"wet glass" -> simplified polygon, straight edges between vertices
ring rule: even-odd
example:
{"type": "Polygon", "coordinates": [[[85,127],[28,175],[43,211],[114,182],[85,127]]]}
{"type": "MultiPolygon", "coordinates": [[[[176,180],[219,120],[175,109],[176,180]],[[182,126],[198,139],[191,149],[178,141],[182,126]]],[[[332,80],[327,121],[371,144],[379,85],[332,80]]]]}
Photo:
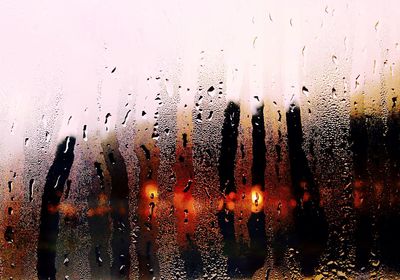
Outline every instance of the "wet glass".
{"type": "Polygon", "coordinates": [[[400,107],[398,99],[400,88],[400,30],[397,26],[400,10],[397,1],[340,1],[332,2],[290,1],[159,1],[84,2],[66,3],[48,1],[37,3],[0,2],[0,156],[0,279],[396,279],[400,278],[400,107]]]}

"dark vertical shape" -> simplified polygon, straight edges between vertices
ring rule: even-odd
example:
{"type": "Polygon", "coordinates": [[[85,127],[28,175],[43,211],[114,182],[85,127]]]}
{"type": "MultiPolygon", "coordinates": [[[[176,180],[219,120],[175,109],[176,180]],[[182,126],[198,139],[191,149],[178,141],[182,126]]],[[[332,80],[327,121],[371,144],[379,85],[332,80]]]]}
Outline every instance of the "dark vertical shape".
{"type": "Polygon", "coordinates": [[[252,184],[260,186],[262,191],[264,191],[265,185],[265,179],[266,157],[265,132],[264,118],[264,114],[263,112],[264,106],[258,107],[256,113],[252,117],[252,124],[253,150],[252,175],[252,184]]]}
{"type": "Polygon", "coordinates": [[[302,147],[303,141],[303,136],[300,111],[299,107],[293,105],[286,113],[287,125],[290,170],[292,182],[292,192],[296,200],[296,206],[294,210],[294,234],[290,238],[293,246],[299,250],[299,260],[302,271],[305,275],[312,275],[321,255],[327,244],[328,232],[328,225],[323,210],[320,206],[320,201],[319,190],[315,182],[307,160],[306,155],[302,147]]]}
{"type": "MultiPolygon", "coordinates": [[[[253,158],[251,171],[252,173],[252,186],[258,185],[263,192],[265,188],[266,149],[265,138],[264,112],[264,104],[263,106],[258,107],[252,117],[252,143],[253,145],[252,150],[253,158]]],[[[249,231],[250,243],[249,254],[251,259],[247,273],[253,273],[258,269],[263,266],[267,253],[267,240],[265,224],[265,214],[263,210],[257,213],[251,213],[250,217],[247,223],[248,231],[249,231]]]]}
{"type": "Polygon", "coordinates": [[[281,227],[277,227],[277,230],[274,231],[273,242],[272,246],[273,252],[273,256],[274,266],[279,267],[281,267],[285,265],[285,255],[287,251],[287,241],[288,243],[287,237],[288,237],[286,229],[285,229],[281,227]]]}
{"type": "Polygon", "coordinates": [[[220,181],[220,190],[226,194],[228,194],[231,192],[236,192],[234,173],[235,161],[236,154],[238,142],[238,129],[240,118],[240,109],[238,105],[232,102],[230,102],[225,110],[224,115],[224,121],[222,129],[222,135],[221,150],[218,169],[219,173],[220,181]]]}
{"type": "Polygon", "coordinates": [[[101,167],[101,163],[97,162],[94,163],[94,164],[96,171],[98,179],[99,177],[101,188],[105,187],[104,186],[104,176],[103,171],[101,167]]]}
{"type": "Polygon", "coordinates": [[[235,241],[234,218],[234,213],[226,209],[223,209],[217,214],[218,218],[218,222],[221,233],[223,237],[224,253],[228,258],[227,262],[228,266],[228,274],[233,275],[237,269],[238,261],[237,257],[238,253],[236,239],[235,241]]]}
{"type": "Polygon", "coordinates": [[[89,232],[91,240],[91,247],[89,255],[89,261],[91,272],[93,279],[108,279],[110,255],[107,249],[109,244],[109,240],[111,232],[110,223],[110,217],[108,210],[107,190],[109,190],[109,185],[105,186],[104,174],[100,162],[94,162],[94,168],[96,171],[97,177],[100,183],[100,187],[98,189],[92,188],[88,196],[88,205],[92,212],[88,217],[89,232]]]}
{"type": "Polygon", "coordinates": [[[187,134],[185,133],[182,134],[183,143],[183,147],[186,148],[187,146],[188,141],[187,138],[187,134]]]}
{"type": "MultiPolygon", "coordinates": [[[[218,169],[220,180],[220,191],[225,194],[228,194],[232,192],[236,192],[235,180],[234,176],[235,160],[238,142],[237,138],[238,136],[238,129],[240,118],[240,109],[238,105],[232,102],[230,102],[224,112],[224,121],[222,129],[222,135],[221,150],[218,169]]],[[[234,213],[226,209],[222,209],[218,214],[218,220],[220,229],[224,242],[224,252],[228,257],[228,273],[232,273],[236,268],[236,264],[237,246],[235,238],[234,223],[234,213]]]]}
{"type": "Polygon", "coordinates": [[[33,198],[33,191],[34,183],[34,179],[30,179],[29,184],[29,202],[32,202],[33,198]]]}
{"type": "Polygon", "coordinates": [[[130,260],[129,248],[130,242],[130,226],[128,218],[129,209],[128,198],[129,194],[128,179],[126,167],[124,160],[118,148],[119,148],[118,143],[114,136],[108,145],[102,144],[104,157],[111,179],[111,192],[110,196],[111,216],[113,225],[112,240],[111,238],[112,256],[113,256],[111,268],[111,273],[114,278],[122,277],[126,278],[128,275],[130,260]]]}
{"type": "MultiPolygon", "coordinates": [[[[364,190],[370,183],[368,179],[368,134],[365,117],[353,117],[350,121],[350,135],[352,144],[351,148],[353,155],[353,174],[357,192],[363,192],[364,190]]],[[[365,267],[368,265],[371,250],[373,243],[372,227],[373,221],[371,215],[364,209],[358,209],[356,206],[356,221],[354,235],[356,250],[356,263],[358,268],[365,267]]]]}
{"type": "Polygon", "coordinates": [[[353,117],[350,122],[350,135],[352,143],[351,148],[353,155],[353,162],[354,176],[356,180],[362,180],[367,176],[366,171],[368,167],[367,165],[368,155],[368,135],[366,126],[365,122],[365,118],[357,117],[353,117]]]}
{"type": "Polygon", "coordinates": [[[366,213],[360,212],[356,214],[356,222],[355,226],[354,237],[356,249],[356,260],[357,270],[368,266],[371,251],[373,244],[373,220],[371,216],[366,213]]]}
{"type": "MultiPolygon", "coordinates": [[[[389,185],[385,185],[383,191],[383,201],[381,209],[379,209],[378,223],[378,228],[379,242],[378,242],[381,258],[384,264],[389,266],[397,271],[400,271],[400,195],[399,191],[400,181],[400,114],[397,108],[392,108],[392,111],[388,118],[386,140],[388,156],[388,168],[386,176],[389,185]]],[[[393,98],[393,107],[395,107],[397,98],[393,98]]]]}
{"type": "Polygon", "coordinates": [[[267,255],[267,241],[265,224],[266,218],[265,214],[262,210],[262,212],[254,213],[251,214],[247,224],[249,232],[250,241],[249,256],[250,259],[248,268],[246,272],[247,276],[249,276],[264,265],[264,262],[267,255]]]}
{"type": "Polygon", "coordinates": [[[191,234],[186,234],[186,238],[188,243],[188,249],[183,251],[181,255],[182,255],[182,259],[184,259],[184,268],[185,266],[186,276],[190,279],[199,279],[203,270],[203,265],[200,252],[198,247],[195,242],[190,235],[191,234]]]}
{"type": "Polygon", "coordinates": [[[59,215],[58,208],[64,189],[64,185],[69,175],[74,158],[74,148],[76,140],[72,137],[68,137],[58,146],[54,161],[47,175],[42,198],[41,214],[39,238],[37,256],[38,256],[37,269],[39,279],[56,279],[55,256],[56,258],[56,246],[59,230],[59,215]]]}
{"type": "Polygon", "coordinates": [[[9,243],[13,243],[14,241],[14,230],[12,226],[7,226],[5,231],[4,233],[4,237],[5,241],[9,243]]]}

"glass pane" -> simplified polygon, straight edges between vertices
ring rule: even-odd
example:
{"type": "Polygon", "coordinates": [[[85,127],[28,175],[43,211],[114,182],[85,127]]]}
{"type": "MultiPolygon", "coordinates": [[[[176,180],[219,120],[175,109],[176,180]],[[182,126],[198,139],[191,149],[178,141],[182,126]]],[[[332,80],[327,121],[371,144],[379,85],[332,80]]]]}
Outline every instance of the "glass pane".
{"type": "Polygon", "coordinates": [[[400,13],[397,1],[338,1],[334,2],[298,1],[170,1],[78,2],[72,3],[3,1],[0,5],[0,135],[0,279],[368,279],[396,279],[400,277],[400,106],[398,101],[400,69],[398,65],[400,33],[397,23],[400,13]]]}

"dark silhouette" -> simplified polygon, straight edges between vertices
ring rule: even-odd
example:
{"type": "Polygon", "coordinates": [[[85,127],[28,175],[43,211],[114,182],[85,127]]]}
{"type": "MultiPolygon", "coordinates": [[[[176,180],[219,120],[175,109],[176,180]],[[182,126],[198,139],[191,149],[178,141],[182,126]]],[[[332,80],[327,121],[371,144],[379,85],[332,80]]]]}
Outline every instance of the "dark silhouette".
{"type": "Polygon", "coordinates": [[[130,264],[130,256],[129,252],[130,240],[130,225],[128,217],[129,211],[129,203],[128,198],[129,194],[128,177],[125,162],[119,150],[119,146],[116,137],[114,137],[102,145],[103,149],[104,157],[111,180],[111,192],[110,197],[111,215],[113,226],[113,231],[111,243],[113,259],[111,266],[111,275],[116,278],[123,275],[127,278],[130,264]]]}
{"type": "Polygon", "coordinates": [[[74,158],[74,148],[76,140],[72,137],[68,137],[58,146],[54,161],[47,175],[42,198],[40,226],[39,238],[37,256],[38,256],[37,269],[39,279],[52,280],[56,280],[55,256],[56,258],[56,246],[59,230],[59,213],[58,208],[62,194],[63,194],[65,183],[69,175],[74,158]]]}
{"type": "MultiPolygon", "coordinates": [[[[256,213],[252,213],[247,224],[250,240],[250,246],[247,246],[242,240],[236,241],[235,236],[234,221],[235,217],[234,212],[229,210],[224,206],[222,210],[218,213],[218,220],[220,229],[224,242],[224,252],[228,257],[228,274],[232,276],[251,277],[257,269],[263,266],[267,251],[267,244],[265,224],[265,215],[263,211],[256,213]]],[[[225,117],[222,132],[221,152],[219,162],[220,190],[225,196],[232,192],[236,192],[234,173],[235,161],[238,143],[238,129],[240,118],[240,107],[231,101],[225,111],[225,117]]],[[[266,154],[265,139],[265,130],[264,123],[263,106],[258,108],[256,114],[252,116],[253,134],[253,144],[252,185],[258,185],[263,192],[265,184],[264,181],[264,174],[266,165],[265,152],[266,154]]]]}
{"type": "Polygon", "coordinates": [[[219,164],[218,168],[220,180],[220,191],[225,194],[229,194],[231,192],[236,192],[235,179],[234,175],[235,161],[238,143],[238,129],[240,118],[240,109],[238,105],[232,102],[230,102],[225,110],[224,115],[224,122],[222,128],[222,134],[221,151],[219,160],[219,164]]]}
{"type": "MultiPolygon", "coordinates": [[[[363,193],[363,205],[356,206],[355,210],[356,220],[354,235],[356,250],[356,260],[357,268],[367,267],[368,265],[370,254],[373,244],[373,219],[368,208],[372,206],[372,183],[368,174],[369,166],[369,139],[367,123],[365,117],[353,117],[350,121],[350,135],[352,143],[351,147],[353,155],[353,172],[355,188],[357,192],[363,193]]],[[[357,196],[356,199],[360,199],[357,196]]]]}
{"type": "Polygon", "coordinates": [[[293,215],[294,217],[294,232],[289,237],[289,243],[299,250],[299,261],[302,271],[306,275],[312,275],[326,246],[328,237],[328,225],[323,210],[320,206],[320,202],[319,189],[315,182],[302,146],[303,142],[303,136],[300,111],[299,106],[291,105],[289,110],[286,112],[289,154],[290,169],[292,184],[292,192],[296,200],[296,204],[293,215]]]}
{"type": "MultiPolygon", "coordinates": [[[[237,141],[238,133],[238,129],[240,118],[240,109],[238,105],[232,102],[230,102],[224,112],[224,121],[222,129],[222,135],[221,150],[218,169],[220,181],[220,190],[225,196],[232,192],[236,192],[235,180],[234,175],[235,162],[238,140],[237,141]]],[[[223,237],[224,245],[224,252],[228,257],[228,273],[233,274],[238,268],[239,263],[238,260],[238,247],[235,239],[234,218],[234,212],[224,208],[218,213],[218,221],[221,233],[223,237]]]]}
{"type": "MultiPolygon", "coordinates": [[[[256,113],[252,117],[252,126],[253,148],[252,152],[253,156],[252,169],[251,167],[252,175],[252,186],[258,185],[263,193],[265,189],[266,152],[265,135],[264,112],[264,104],[256,109],[256,113]]],[[[251,213],[249,220],[247,224],[250,240],[250,254],[251,258],[249,270],[253,273],[263,266],[267,253],[267,238],[265,224],[265,214],[263,210],[256,213],[251,213]]]]}
{"type": "Polygon", "coordinates": [[[391,112],[387,120],[386,146],[387,152],[387,171],[382,165],[380,168],[383,173],[384,183],[382,196],[381,207],[378,212],[377,220],[378,234],[378,248],[381,255],[381,259],[384,264],[400,272],[400,218],[400,195],[399,191],[400,173],[400,113],[396,103],[397,98],[392,98],[393,104],[391,112]]]}

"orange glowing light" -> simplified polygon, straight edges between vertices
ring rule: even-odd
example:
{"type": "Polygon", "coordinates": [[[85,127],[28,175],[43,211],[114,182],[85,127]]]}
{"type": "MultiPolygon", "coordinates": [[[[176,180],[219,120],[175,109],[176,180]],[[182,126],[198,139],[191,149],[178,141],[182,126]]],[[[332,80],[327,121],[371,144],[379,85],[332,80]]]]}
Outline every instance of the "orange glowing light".
{"type": "Polygon", "coordinates": [[[99,216],[103,216],[110,212],[111,212],[111,207],[103,205],[100,205],[100,206],[93,208],[89,208],[87,212],[88,217],[99,216]]]}
{"type": "Polygon", "coordinates": [[[217,208],[219,212],[220,211],[224,208],[224,199],[219,199],[217,208]]]}
{"type": "Polygon", "coordinates": [[[219,211],[225,208],[231,211],[233,211],[235,207],[235,203],[237,199],[236,193],[232,192],[230,192],[230,193],[222,198],[218,201],[218,207],[217,205],[219,211]]]}
{"type": "Polygon", "coordinates": [[[258,206],[259,201],[260,197],[259,193],[257,191],[253,191],[252,194],[252,202],[256,205],[254,206],[258,206]]]}
{"type": "Polygon", "coordinates": [[[252,203],[251,207],[251,211],[255,213],[259,212],[262,210],[263,202],[263,193],[259,187],[257,186],[255,187],[253,187],[251,191],[251,199],[252,203]]]}
{"type": "Polygon", "coordinates": [[[231,211],[233,211],[235,207],[235,203],[232,201],[228,201],[226,204],[226,208],[231,211]]]}
{"type": "Polygon", "coordinates": [[[180,219],[186,216],[181,213],[185,213],[192,217],[195,215],[195,205],[194,207],[195,202],[193,197],[190,192],[183,193],[185,192],[176,192],[174,195],[174,204],[176,208],[178,211],[176,212],[179,217],[177,218],[180,219]]]}
{"type": "Polygon", "coordinates": [[[143,186],[141,192],[141,198],[139,206],[140,216],[147,220],[148,222],[152,220],[156,215],[158,202],[158,196],[159,196],[157,184],[154,181],[150,180],[141,185],[143,186]]]}
{"type": "Polygon", "coordinates": [[[145,185],[144,192],[144,194],[148,199],[153,200],[157,198],[158,196],[158,190],[156,185],[152,183],[148,183],[150,184],[145,185]]]}
{"type": "Polygon", "coordinates": [[[311,196],[309,192],[304,192],[303,197],[303,202],[308,202],[310,200],[311,196]]]}
{"type": "Polygon", "coordinates": [[[354,195],[353,193],[354,201],[354,207],[356,208],[360,208],[364,200],[364,193],[362,191],[358,190],[354,190],[354,195]]]}
{"type": "Polygon", "coordinates": [[[77,210],[75,206],[69,203],[66,203],[62,202],[58,205],[48,205],[48,209],[49,213],[54,214],[55,214],[58,212],[59,212],[66,217],[71,218],[76,217],[77,213],[77,210]]]}
{"type": "Polygon", "coordinates": [[[363,186],[363,182],[360,180],[356,180],[354,183],[354,187],[357,189],[361,188],[363,186]]]}

